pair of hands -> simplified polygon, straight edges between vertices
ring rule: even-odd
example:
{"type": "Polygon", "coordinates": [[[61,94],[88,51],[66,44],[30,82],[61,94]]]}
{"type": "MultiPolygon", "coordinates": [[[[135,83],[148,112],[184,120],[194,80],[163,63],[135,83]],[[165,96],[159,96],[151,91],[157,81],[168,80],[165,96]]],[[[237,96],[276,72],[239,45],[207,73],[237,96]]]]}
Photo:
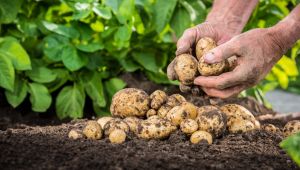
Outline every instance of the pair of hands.
{"type": "MultiPolygon", "coordinates": [[[[203,37],[208,37],[213,38],[217,43],[219,45],[204,56],[205,63],[216,63],[226,59],[232,56],[237,56],[237,65],[234,70],[222,74],[218,76],[211,76],[207,77],[203,76],[199,76],[194,80],[194,84],[200,86],[205,93],[210,96],[222,98],[228,98],[237,95],[242,91],[250,87],[255,85],[265,77],[275,63],[280,59],[284,52],[284,49],[281,44],[278,36],[276,36],[274,28],[254,29],[250,31],[237,35],[230,34],[231,31],[222,25],[206,22],[202,24],[186,30],[178,41],[177,46],[176,56],[185,53],[190,53],[199,39],[203,37]]],[[[173,80],[176,79],[176,74],[173,67],[174,62],[171,62],[167,70],[169,79],[173,80]]]]}

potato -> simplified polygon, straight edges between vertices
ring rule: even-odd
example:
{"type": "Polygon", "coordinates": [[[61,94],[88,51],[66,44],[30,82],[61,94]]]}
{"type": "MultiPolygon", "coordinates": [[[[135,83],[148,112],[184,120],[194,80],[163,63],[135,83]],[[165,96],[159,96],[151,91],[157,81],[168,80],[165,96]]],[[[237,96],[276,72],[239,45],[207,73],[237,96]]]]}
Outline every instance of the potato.
{"type": "Polygon", "coordinates": [[[290,121],[284,126],[283,131],[285,137],[288,137],[289,136],[297,133],[300,132],[300,120],[294,120],[290,121]]]}
{"type": "Polygon", "coordinates": [[[205,38],[202,38],[197,42],[196,47],[196,55],[198,60],[200,60],[204,54],[205,54],[209,51],[216,47],[217,45],[215,41],[211,38],[207,37],[203,37],[205,38]]]}
{"type": "Polygon", "coordinates": [[[146,116],[147,118],[153,116],[157,114],[156,110],[152,109],[151,109],[147,111],[146,116]]]}
{"type": "Polygon", "coordinates": [[[89,139],[101,139],[101,138],[103,134],[103,132],[101,126],[96,122],[98,121],[88,121],[87,124],[83,130],[83,134],[89,139]]]}
{"type": "Polygon", "coordinates": [[[198,107],[197,107],[193,104],[189,102],[183,102],[180,106],[184,108],[184,110],[186,113],[188,118],[193,119],[195,119],[196,118],[198,113],[197,114],[198,110],[198,107]]]}
{"type": "Polygon", "coordinates": [[[234,70],[238,63],[237,62],[237,57],[235,56],[231,56],[233,57],[229,57],[227,60],[228,64],[228,67],[226,71],[230,71],[234,70]]]}
{"type": "Polygon", "coordinates": [[[203,143],[212,144],[213,138],[211,134],[205,131],[200,131],[200,130],[195,132],[191,135],[190,139],[191,143],[195,144],[199,143],[203,143]]]}
{"type": "Polygon", "coordinates": [[[104,129],[104,125],[109,121],[113,119],[113,117],[107,116],[103,117],[102,117],[97,120],[97,123],[102,127],[100,128],[104,129]]]}
{"type": "Polygon", "coordinates": [[[196,121],[192,119],[186,119],[182,121],[180,125],[180,127],[181,131],[188,135],[189,135],[198,130],[198,125],[196,121]]]}
{"type": "Polygon", "coordinates": [[[166,120],[170,121],[174,126],[179,126],[182,121],[186,118],[187,118],[187,115],[183,107],[179,106],[176,106],[174,107],[168,112],[166,116],[166,120]]]}
{"type": "Polygon", "coordinates": [[[198,108],[197,111],[197,115],[199,115],[203,113],[212,111],[217,110],[219,110],[219,108],[215,106],[211,105],[206,105],[208,106],[203,106],[198,108]]]}
{"type": "Polygon", "coordinates": [[[69,132],[68,137],[75,140],[78,139],[83,138],[83,136],[82,131],[81,131],[77,129],[73,129],[69,132]]]}
{"type": "Polygon", "coordinates": [[[186,54],[182,54],[178,56],[177,56],[175,60],[174,69],[177,75],[180,82],[185,85],[192,85],[196,76],[197,76],[198,72],[197,67],[198,63],[196,57],[195,59],[192,55],[186,54]]]}
{"type": "Polygon", "coordinates": [[[198,70],[202,76],[217,76],[221,74],[227,70],[229,66],[228,62],[227,60],[212,64],[205,63],[204,59],[203,57],[199,59],[198,68],[198,70]]]}
{"type": "Polygon", "coordinates": [[[273,133],[279,132],[280,130],[280,129],[272,124],[265,124],[264,126],[263,124],[263,129],[266,131],[273,133]]]}
{"type": "Polygon", "coordinates": [[[149,110],[150,100],[149,96],[148,95],[145,91],[133,88],[128,88],[121,90],[114,95],[112,99],[112,102],[110,108],[112,115],[124,118],[125,117],[132,116],[136,116],[140,117],[145,116],[146,112],[149,110]]]}
{"type": "Polygon", "coordinates": [[[120,144],[124,142],[125,142],[126,138],[126,134],[123,130],[117,129],[115,130],[114,130],[109,134],[109,138],[110,142],[116,144],[120,144]]]}
{"type": "Polygon", "coordinates": [[[166,117],[167,113],[172,109],[172,107],[165,105],[161,106],[161,108],[157,111],[157,115],[162,118],[166,117]]]}
{"type": "Polygon", "coordinates": [[[139,121],[140,121],[142,120],[136,117],[126,117],[126,118],[122,120],[126,123],[128,124],[126,125],[128,125],[131,132],[136,133],[137,129],[137,128],[139,121]]]}
{"type": "MultiPolygon", "coordinates": [[[[215,109],[212,108],[214,107],[206,107],[210,109],[208,109],[201,113],[198,112],[198,115],[196,119],[197,122],[199,127],[199,130],[206,131],[210,133],[215,137],[219,137],[220,136],[224,133],[226,129],[226,125],[227,119],[225,114],[217,108],[215,109]]],[[[200,110],[201,111],[204,109],[200,107],[199,111],[200,110]]]]}
{"type": "Polygon", "coordinates": [[[240,119],[235,121],[231,124],[232,125],[228,127],[229,133],[243,133],[249,131],[256,129],[255,128],[254,124],[251,121],[247,120],[240,119]]]}
{"type": "Polygon", "coordinates": [[[250,120],[254,125],[256,120],[255,118],[251,112],[244,107],[240,105],[236,104],[227,104],[221,107],[220,106],[221,111],[225,113],[227,116],[227,126],[231,126],[232,122],[242,119],[243,120],[250,120]]]}
{"type": "Polygon", "coordinates": [[[186,99],[182,96],[179,94],[174,94],[168,97],[166,105],[170,107],[178,106],[182,104],[182,103],[186,101],[186,99]]]}
{"type": "Polygon", "coordinates": [[[169,121],[161,119],[159,120],[151,121],[147,120],[141,121],[138,126],[137,135],[139,138],[148,139],[162,139],[168,137],[171,133],[177,129],[176,127],[172,125],[169,121]]]}
{"type": "Polygon", "coordinates": [[[254,123],[255,129],[260,129],[261,127],[261,125],[259,121],[257,120],[255,120],[254,123]]]}
{"type": "Polygon", "coordinates": [[[158,90],[154,91],[150,96],[151,102],[151,108],[156,110],[160,108],[167,100],[168,96],[167,95],[164,91],[158,90]]]}
{"type": "Polygon", "coordinates": [[[157,122],[161,120],[162,118],[161,119],[158,115],[154,115],[147,118],[148,123],[149,122],[157,122]]]}
{"type": "Polygon", "coordinates": [[[116,118],[114,119],[113,119],[107,122],[104,127],[104,134],[107,136],[114,130],[118,129],[122,130],[127,133],[129,132],[130,128],[128,124],[124,121],[122,119],[116,118]]]}

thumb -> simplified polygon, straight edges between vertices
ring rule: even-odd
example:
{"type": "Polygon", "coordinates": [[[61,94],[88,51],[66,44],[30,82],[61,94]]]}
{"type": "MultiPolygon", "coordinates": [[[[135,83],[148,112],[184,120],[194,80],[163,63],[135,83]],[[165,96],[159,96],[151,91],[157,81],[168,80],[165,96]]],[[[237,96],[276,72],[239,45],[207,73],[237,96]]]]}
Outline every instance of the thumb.
{"type": "Polygon", "coordinates": [[[235,54],[236,52],[234,46],[233,41],[228,41],[228,42],[221,45],[209,51],[204,57],[204,61],[207,63],[211,64],[220,62],[234,55],[237,55],[235,54]]]}

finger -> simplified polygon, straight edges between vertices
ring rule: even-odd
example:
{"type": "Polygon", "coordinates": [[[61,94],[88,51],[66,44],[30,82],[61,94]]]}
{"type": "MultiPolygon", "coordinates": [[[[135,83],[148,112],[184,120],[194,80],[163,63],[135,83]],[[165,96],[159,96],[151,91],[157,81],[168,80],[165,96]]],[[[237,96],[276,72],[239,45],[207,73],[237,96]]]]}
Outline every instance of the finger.
{"type": "Polygon", "coordinates": [[[183,35],[181,36],[177,42],[177,47],[176,56],[177,56],[184,53],[189,53],[190,49],[194,44],[196,40],[197,35],[197,31],[195,27],[191,28],[190,28],[184,31],[183,35]]]}
{"type": "Polygon", "coordinates": [[[236,55],[237,51],[236,48],[237,50],[236,44],[235,46],[235,41],[232,41],[232,40],[225,43],[213,49],[207,53],[204,57],[204,61],[207,63],[211,64],[220,62],[234,55],[236,55]]]}
{"type": "Polygon", "coordinates": [[[168,65],[167,70],[167,77],[171,80],[176,80],[177,79],[177,75],[174,69],[175,62],[176,58],[174,58],[172,62],[168,65]]]}
{"type": "Polygon", "coordinates": [[[234,71],[224,73],[218,76],[207,76],[209,77],[204,76],[200,76],[196,78],[195,77],[194,84],[198,85],[202,87],[213,88],[219,89],[223,89],[234,86],[241,83],[246,81],[247,79],[247,71],[245,67],[239,66],[232,70],[234,71]]]}
{"type": "Polygon", "coordinates": [[[239,85],[229,88],[221,90],[213,88],[202,88],[205,93],[210,96],[215,97],[221,98],[223,99],[235,96],[239,94],[240,92],[244,90],[246,86],[242,85],[239,85]]]}

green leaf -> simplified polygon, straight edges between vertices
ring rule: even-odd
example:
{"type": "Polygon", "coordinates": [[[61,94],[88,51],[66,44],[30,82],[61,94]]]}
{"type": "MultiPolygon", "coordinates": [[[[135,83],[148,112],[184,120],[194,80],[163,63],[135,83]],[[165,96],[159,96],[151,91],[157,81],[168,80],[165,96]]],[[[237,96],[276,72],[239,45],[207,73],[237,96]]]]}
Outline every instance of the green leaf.
{"type": "Polygon", "coordinates": [[[109,80],[105,82],[105,88],[107,91],[109,95],[110,100],[114,94],[118,91],[124,88],[125,86],[126,88],[126,84],[122,79],[116,78],[113,78],[109,79],[109,80]]]}
{"type": "Polygon", "coordinates": [[[32,80],[39,83],[47,83],[51,82],[55,80],[57,75],[50,69],[46,67],[42,66],[36,66],[38,65],[34,66],[32,70],[26,72],[26,75],[32,80]]]}
{"type": "Polygon", "coordinates": [[[156,31],[159,33],[162,32],[165,27],[170,20],[172,16],[177,3],[177,0],[167,0],[169,1],[163,0],[157,0],[154,7],[154,18],[156,27],[156,31]]]}
{"type": "Polygon", "coordinates": [[[146,69],[152,72],[158,72],[159,70],[158,65],[157,67],[156,59],[153,53],[149,52],[135,52],[132,54],[135,61],[136,61],[146,69]]]}
{"type": "Polygon", "coordinates": [[[61,61],[62,59],[62,54],[64,50],[65,45],[69,44],[69,42],[68,38],[61,36],[52,34],[52,35],[47,36],[44,40],[44,46],[43,51],[44,53],[47,57],[48,58],[54,61],[61,61]]]}
{"type": "Polygon", "coordinates": [[[15,71],[12,63],[11,60],[1,53],[0,54],[0,87],[2,87],[8,90],[13,91],[14,87],[15,73],[15,71]]]}
{"type": "Polygon", "coordinates": [[[21,104],[24,100],[26,98],[27,92],[27,88],[26,84],[24,80],[18,76],[17,76],[15,80],[14,87],[14,88],[13,92],[9,91],[5,91],[6,98],[9,104],[15,108],[21,104]]]}
{"type": "Polygon", "coordinates": [[[277,66],[278,64],[285,72],[288,76],[298,76],[299,73],[297,68],[296,61],[292,60],[293,59],[286,57],[288,56],[284,56],[277,62],[277,66]]]}
{"type": "Polygon", "coordinates": [[[79,54],[78,53],[76,49],[73,45],[68,45],[64,47],[62,53],[62,60],[65,66],[71,71],[75,71],[81,68],[87,64],[88,63],[88,59],[85,57],[79,54]]]}
{"type": "Polygon", "coordinates": [[[46,86],[43,85],[38,83],[29,83],[28,86],[29,86],[30,100],[30,101],[32,105],[32,110],[36,112],[44,112],[50,107],[52,100],[52,98],[46,86]]]}
{"type": "Polygon", "coordinates": [[[77,38],[79,37],[79,33],[75,28],[57,24],[45,21],[42,21],[43,26],[50,31],[69,38],[77,38]]]}
{"type": "Polygon", "coordinates": [[[287,74],[281,70],[276,66],[272,68],[272,74],[273,72],[275,76],[276,76],[279,83],[282,88],[285,89],[288,87],[289,81],[287,74]]]}
{"type": "Polygon", "coordinates": [[[139,69],[140,67],[140,66],[130,59],[127,58],[123,59],[124,58],[120,59],[120,63],[127,73],[128,72],[133,72],[139,69]]]}
{"type": "Polygon", "coordinates": [[[291,136],[287,138],[280,143],[280,147],[284,149],[292,159],[296,162],[299,167],[300,165],[300,133],[298,133],[296,134],[291,136]]]}
{"type": "Polygon", "coordinates": [[[134,0],[122,0],[121,5],[120,3],[118,14],[117,12],[117,17],[120,23],[125,24],[129,19],[131,22],[132,18],[133,14],[134,14],[135,8],[134,0]]]}
{"type": "Polygon", "coordinates": [[[44,85],[48,86],[47,87],[50,93],[53,93],[51,92],[55,91],[62,86],[69,80],[69,75],[70,77],[68,70],[63,68],[54,68],[56,69],[51,69],[51,71],[55,73],[56,77],[57,78],[53,81],[44,85]]]}
{"type": "Polygon", "coordinates": [[[17,39],[16,39],[13,37],[3,37],[5,38],[0,38],[0,52],[10,58],[16,70],[29,70],[31,69],[31,65],[30,58],[26,51],[25,50],[20,44],[17,39]]]}
{"type": "Polygon", "coordinates": [[[170,81],[165,73],[162,72],[162,71],[155,73],[147,71],[146,74],[149,79],[154,82],[160,84],[170,84],[179,85],[178,81],[170,81]]]}
{"type": "Polygon", "coordinates": [[[175,31],[177,38],[181,37],[181,36],[185,29],[189,28],[191,24],[191,20],[190,16],[188,12],[185,8],[180,8],[174,11],[174,13],[175,13],[172,18],[171,22],[171,26],[174,31],[175,31]]]}
{"type": "Polygon", "coordinates": [[[114,13],[116,14],[118,11],[120,5],[122,1],[123,0],[103,0],[105,5],[111,8],[114,13]]]}
{"type": "Polygon", "coordinates": [[[112,16],[110,8],[104,6],[96,5],[95,7],[94,5],[93,11],[99,16],[105,19],[111,19],[112,16]]]}
{"type": "Polygon", "coordinates": [[[84,52],[95,52],[99,50],[102,50],[104,47],[104,45],[99,42],[91,42],[93,43],[84,44],[80,44],[76,45],[76,48],[84,52]]]}
{"type": "Polygon", "coordinates": [[[16,18],[17,14],[19,11],[21,7],[23,0],[0,0],[0,24],[3,23],[7,24],[13,22],[16,18]]]}
{"type": "Polygon", "coordinates": [[[65,86],[60,92],[57,97],[56,102],[56,111],[59,118],[62,119],[67,117],[74,118],[81,118],[83,115],[83,110],[85,102],[85,94],[82,88],[77,84],[72,85],[74,86],[65,86]]]}
{"type": "Polygon", "coordinates": [[[132,30],[131,30],[130,26],[126,25],[119,27],[116,33],[115,34],[114,39],[116,42],[121,41],[126,41],[130,40],[131,34],[132,34],[132,30]]]}
{"type": "Polygon", "coordinates": [[[73,19],[77,20],[86,18],[87,17],[91,14],[92,10],[91,9],[91,4],[89,3],[80,2],[76,2],[74,5],[75,11],[74,9],[73,19]]]}

